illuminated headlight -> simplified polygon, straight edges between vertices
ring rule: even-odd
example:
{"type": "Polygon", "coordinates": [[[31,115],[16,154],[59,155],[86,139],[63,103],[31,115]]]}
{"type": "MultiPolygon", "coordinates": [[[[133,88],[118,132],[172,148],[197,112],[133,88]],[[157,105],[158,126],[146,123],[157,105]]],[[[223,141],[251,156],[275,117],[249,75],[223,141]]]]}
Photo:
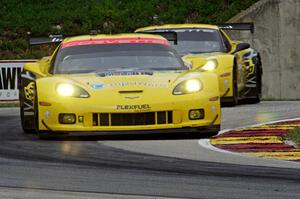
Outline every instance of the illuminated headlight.
{"type": "Polygon", "coordinates": [[[59,95],[66,97],[71,97],[84,98],[88,98],[89,96],[89,94],[84,89],[72,84],[66,83],[62,83],[57,86],[56,90],[59,95]]]}
{"type": "Polygon", "coordinates": [[[173,91],[173,94],[176,95],[186,94],[193,93],[201,91],[202,87],[202,83],[197,79],[191,79],[182,82],[177,85],[173,91]]]}
{"type": "Polygon", "coordinates": [[[216,69],[218,64],[216,60],[209,60],[205,63],[207,64],[204,64],[201,68],[204,70],[208,71],[212,71],[216,69]]]}
{"type": "Polygon", "coordinates": [[[64,96],[71,96],[73,95],[75,90],[74,88],[75,87],[70,84],[61,84],[57,87],[57,91],[59,95],[64,96]]]}

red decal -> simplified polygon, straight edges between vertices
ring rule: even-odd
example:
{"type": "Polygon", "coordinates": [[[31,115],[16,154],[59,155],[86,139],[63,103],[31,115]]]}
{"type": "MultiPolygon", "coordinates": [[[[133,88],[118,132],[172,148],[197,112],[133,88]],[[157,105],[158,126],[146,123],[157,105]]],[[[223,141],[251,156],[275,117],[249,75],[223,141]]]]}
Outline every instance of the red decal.
{"type": "Polygon", "coordinates": [[[153,44],[160,44],[170,46],[170,44],[167,40],[156,38],[103,38],[99,39],[81,40],[66,42],[62,44],[62,48],[72,47],[75,46],[92,45],[111,44],[148,44],[146,43],[153,44]]]}

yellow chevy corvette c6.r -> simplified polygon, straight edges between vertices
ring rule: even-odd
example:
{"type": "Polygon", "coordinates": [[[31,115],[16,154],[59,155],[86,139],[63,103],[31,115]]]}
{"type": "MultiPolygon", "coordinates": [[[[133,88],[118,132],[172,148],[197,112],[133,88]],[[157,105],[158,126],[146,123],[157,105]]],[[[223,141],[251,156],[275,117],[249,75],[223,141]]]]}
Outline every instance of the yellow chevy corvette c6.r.
{"type": "Polygon", "coordinates": [[[61,42],[52,56],[43,58],[35,63],[29,63],[24,65],[19,84],[20,105],[22,126],[25,133],[37,132],[41,139],[51,136],[71,133],[86,134],[109,134],[183,132],[191,132],[215,135],[219,131],[221,115],[218,82],[217,76],[210,72],[199,72],[196,68],[202,66],[202,62],[194,63],[192,68],[184,64],[180,57],[165,38],[157,35],[141,34],[133,34],[107,35],[86,35],[64,38],[57,36],[52,36],[48,42],[38,38],[30,40],[32,44],[40,44],[50,42],[61,42]]]}
{"type": "Polygon", "coordinates": [[[155,26],[151,26],[138,29],[135,32],[143,33],[158,34],[163,36],[170,40],[175,48],[182,57],[185,62],[190,63],[196,60],[206,62],[200,70],[205,71],[210,71],[214,72],[218,75],[221,101],[233,106],[237,104],[239,100],[246,99],[251,103],[258,103],[261,97],[262,75],[262,67],[260,55],[255,49],[250,48],[250,44],[231,40],[223,30],[249,30],[254,31],[254,25],[251,23],[234,23],[232,24],[217,25],[197,24],[170,24],[155,26]]]}

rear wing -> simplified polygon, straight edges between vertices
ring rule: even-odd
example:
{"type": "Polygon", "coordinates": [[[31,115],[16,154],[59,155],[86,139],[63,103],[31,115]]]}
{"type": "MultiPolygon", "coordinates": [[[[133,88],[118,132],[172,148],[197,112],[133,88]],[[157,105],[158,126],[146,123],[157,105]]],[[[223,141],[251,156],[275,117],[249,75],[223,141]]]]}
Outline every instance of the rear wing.
{"type": "MultiPolygon", "coordinates": [[[[37,45],[61,43],[65,38],[75,36],[84,35],[82,34],[75,34],[69,35],[55,34],[51,34],[47,37],[31,37],[31,33],[29,32],[27,33],[28,37],[28,41],[29,45],[37,45]]],[[[92,35],[97,35],[98,33],[98,31],[96,30],[91,30],[89,34],[92,35]]]]}
{"type": "Polygon", "coordinates": [[[224,24],[221,24],[217,25],[220,29],[227,30],[240,30],[245,31],[243,30],[250,31],[252,32],[250,33],[254,33],[254,24],[252,23],[228,23],[224,24]]]}
{"type": "MultiPolygon", "coordinates": [[[[251,33],[254,33],[254,24],[252,23],[227,23],[225,24],[221,24],[217,25],[220,29],[225,30],[236,30],[251,31],[251,33]]],[[[142,31],[139,33],[150,34],[155,34],[163,36],[163,37],[169,41],[173,41],[175,45],[176,43],[177,45],[177,32],[169,29],[163,30],[157,30],[153,29],[155,30],[148,30],[142,31]]]]}
{"type": "Polygon", "coordinates": [[[49,35],[49,37],[30,37],[30,34],[28,34],[28,39],[29,45],[41,45],[46,44],[61,43],[65,37],[66,36],[60,35],[49,35]]]}

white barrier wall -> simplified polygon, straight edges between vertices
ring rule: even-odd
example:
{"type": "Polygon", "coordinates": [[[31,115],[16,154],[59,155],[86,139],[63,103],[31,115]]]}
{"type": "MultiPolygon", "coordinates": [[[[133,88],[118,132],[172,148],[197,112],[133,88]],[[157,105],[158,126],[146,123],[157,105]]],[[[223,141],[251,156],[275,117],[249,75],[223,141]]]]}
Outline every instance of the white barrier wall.
{"type": "Polygon", "coordinates": [[[31,62],[35,62],[35,60],[0,60],[0,102],[3,101],[18,101],[19,97],[18,96],[18,77],[19,77],[22,70],[23,64],[31,62]]]}

